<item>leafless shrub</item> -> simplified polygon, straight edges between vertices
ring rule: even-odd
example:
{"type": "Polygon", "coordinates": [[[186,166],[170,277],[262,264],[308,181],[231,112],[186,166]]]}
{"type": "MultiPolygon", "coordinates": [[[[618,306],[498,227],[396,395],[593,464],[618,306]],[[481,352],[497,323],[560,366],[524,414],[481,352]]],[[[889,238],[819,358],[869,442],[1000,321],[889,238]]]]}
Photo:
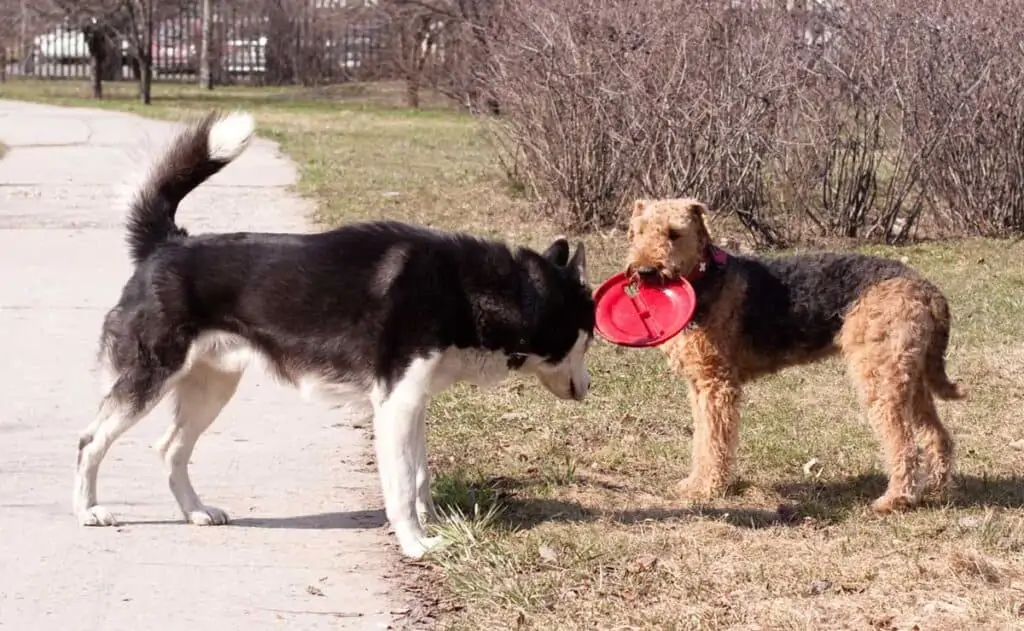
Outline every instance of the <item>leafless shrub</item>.
{"type": "Polygon", "coordinates": [[[920,114],[937,120],[931,126],[941,133],[941,140],[929,156],[927,170],[929,185],[934,192],[934,221],[946,234],[996,236],[1024,233],[1024,46],[1014,25],[1024,7],[1022,2],[970,4],[954,4],[937,0],[931,0],[921,22],[927,34],[922,46],[929,52],[915,69],[920,79],[914,86],[913,98],[928,105],[920,114]]]}
{"type": "Polygon", "coordinates": [[[1014,8],[970,8],[943,0],[916,0],[913,4],[870,0],[843,9],[810,2],[763,5],[697,0],[685,3],[528,0],[506,14],[503,36],[492,46],[488,80],[502,107],[503,118],[493,126],[505,166],[570,227],[583,228],[622,224],[626,202],[634,196],[697,195],[736,217],[759,246],[783,246],[832,238],[893,242],[910,239],[921,226],[932,232],[945,223],[960,233],[998,234],[1022,228],[1024,205],[1024,57],[1010,27],[1014,8]]]}
{"type": "Polygon", "coordinates": [[[470,112],[480,112],[490,115],[500,115],[501,103],[489,86],[487,69],[494,54],[495,45],[506,36],[509,9],[514,6],[510,0],[448,0],[439,14],[445,25],[439,40],[439,62],[435,70],[434,84],[440,92],[457,101],[470,112]]]}
{"type": "Polygon", "coordinates": [[[645,14],[624,2],[581,1],[581,2],[525,3],[506,19],[507,40],[491,60],[492,88],[505,116],[494,128],[507,167],[523,176],[526,187],[549,204],[549,210],[562,213],[561,220],[575,227],[591,227],[615,223],[618,209],[633,191],[633,171],[645,148],[640,120],[634,108],[644,100],[643,85],[635,80],[645,61],[645,14]]]}

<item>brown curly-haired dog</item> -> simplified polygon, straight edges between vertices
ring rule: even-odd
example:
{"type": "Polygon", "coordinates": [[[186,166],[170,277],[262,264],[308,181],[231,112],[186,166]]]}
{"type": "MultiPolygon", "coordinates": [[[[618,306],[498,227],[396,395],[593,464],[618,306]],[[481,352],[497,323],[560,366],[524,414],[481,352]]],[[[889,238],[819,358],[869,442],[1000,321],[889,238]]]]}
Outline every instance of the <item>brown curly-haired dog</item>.
{"type": "Polygon", "coordinates": [[[957,400],[963,394],[946,375],[944,358],[950,334],[950,312],[941,290],[913,270],[897,261],[855,254],[812,254],[767,258],[727,255],[712,244],[704,205],[695,199],[636,200],[630,222],[627,273],[648,282],[687,276],[697,293],[697,307],[693,323],[687,330],[661,346],[672,368],[687,379],[695,429],[691,475],[678,485],[681,493],[693,499],[708,499],[725,493],[738,445],[739,408],[742,384],[766,374],[841,353],[872,423],[887,451],[890,477],[887,491],[871,505],[882,513],[913,507],[925,492],[947,488],[953,467],[953,440],[936,413],[933,396],[957,400]],[[916,436],[922,437],[924,462],[920,462],[916,436]]]}

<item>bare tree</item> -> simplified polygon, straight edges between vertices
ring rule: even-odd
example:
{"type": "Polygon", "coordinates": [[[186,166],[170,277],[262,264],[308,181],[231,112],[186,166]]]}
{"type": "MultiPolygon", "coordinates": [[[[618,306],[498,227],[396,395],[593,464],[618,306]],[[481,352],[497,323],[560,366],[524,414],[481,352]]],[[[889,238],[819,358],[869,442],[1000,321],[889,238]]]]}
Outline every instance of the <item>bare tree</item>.
{"type": "Polygon", "coordinates": [[[83,31],[92,59],[94,96],[99,99],[102,95],[103,68],[121,40],[128,43],[128,53],[139,68],[139,100],[146,104],[151,103],[151,89],[153,74],[153,60],[152,56],[154,25],[158,4],[162,15],[179,13],[185,0],[173,2],[160,2],[156,0],[51,0],[36,4],[36,11],[51,18],[58,18],[83,31]]]}
{"type": "Polygon", "coordinates": [[[430,4],[405,0],[386,0],[379,6],[388,20],[388,51],[389,63],[393,72],[402,78],[406,87],[406,105],[413,108],[419,107],[420,90],[429,83],[427,76],[436,53],[440,34],[444,26],[438,7],[430,4]]]}
{"type": "Polygon", "coordinates": [[[22,0],[0,0],[0,81],[5,81],[9,61],[7,52],[14,49],[13,44],[18,41],[24,41],[24,35],[19,39],[19,32],[24,32],[25,10],[22,0]]]}
{"type": "Polygon", "coordinates": [[[212,0],[202,0],[201,11],[201,34],[199,68],[199,79],[200,87],[209,90],[213,88],[213,57],[211,53],[212,41],[212,29],[213,23],[212,0]]]}

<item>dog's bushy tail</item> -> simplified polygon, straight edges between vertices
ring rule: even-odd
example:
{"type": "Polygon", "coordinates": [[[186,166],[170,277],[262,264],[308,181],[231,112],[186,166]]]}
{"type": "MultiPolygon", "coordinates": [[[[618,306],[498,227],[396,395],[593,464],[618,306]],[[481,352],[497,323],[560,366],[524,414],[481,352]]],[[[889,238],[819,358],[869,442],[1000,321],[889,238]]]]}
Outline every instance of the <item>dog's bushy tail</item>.
{"type": "Polygon", "coordinates": [[[179,204],[189,193],[240,155],[248,145],[254,132],[254,120],[248,113],[236,112],[226,116],[211,112],[198,122],[190,126],[178,135],[154,166],[148,178],[135,195],[130,207],[127,225],[127,239],[132,261],[137,264],[151,255],[161,244],[188,236],[186,231],[175,224],[175,215],[179,204]]]}
{"type": "Polygon", "coordinates": [[[929,343],[925,359],[925,377],[929,387],[937,397],[946,400],[954,400],[963,399],[965,395],[958,385],[949,378],[946,371],[945,358],[950,336],[951,318],[948,304],[944,297],[936,291],[932,296],[930,306],[935,325],[929,343]]]}

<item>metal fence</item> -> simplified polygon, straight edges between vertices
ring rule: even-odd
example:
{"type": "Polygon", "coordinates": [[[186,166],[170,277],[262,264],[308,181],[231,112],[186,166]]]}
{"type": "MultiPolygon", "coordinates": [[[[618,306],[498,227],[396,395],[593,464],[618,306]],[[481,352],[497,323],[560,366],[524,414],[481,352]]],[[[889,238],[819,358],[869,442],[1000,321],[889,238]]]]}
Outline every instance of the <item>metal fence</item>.
{"type": "MultiPolygon", "coordinates": [[[[254,11],[252,3],[244,9],[231,0],[215,1],[211,29],[211,67],[216,83],[296,84],[327,84],[357,79],[384,78],[390,75],[388,60],[388,22],[379,12],[365,9],[323,8],[323,0],[310,0],[292,4],[287,11],[254,11]]],[[[49,78],[85,78],[91,75],[89,50],[83,32],[64,24],[39,25],[29,40],[6,48],[7,75],[49,78]]],[[[154,78],[159,80],[193,81],[199,73],[202,21],[195,9],[166,15],[154,22],[152,49],[154,78]]],[[[138,68],[127,39],[118,36],[113,46],[113,58],[104,71],[106,80],[129,80],[138,76],[138,68]]]]}

